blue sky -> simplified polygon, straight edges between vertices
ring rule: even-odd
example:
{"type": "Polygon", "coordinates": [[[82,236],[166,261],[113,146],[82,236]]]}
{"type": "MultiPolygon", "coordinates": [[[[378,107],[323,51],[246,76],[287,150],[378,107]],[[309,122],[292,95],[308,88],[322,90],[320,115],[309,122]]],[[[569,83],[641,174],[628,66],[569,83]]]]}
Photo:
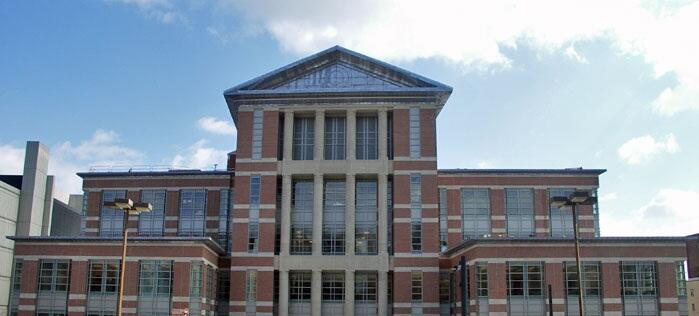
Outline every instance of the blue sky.
{"type": "Polygon", "coordinates": [[[80,180],[73,174],[96,165],[152,164],[207,168],[224,163],[225,153],[235,148],[235,130],[221,93],[225,89],[337,43],[453,86],[453,95],[438,118],[439,168],[554,168],[577,167],[609,169],[601,178],[602,233],[606,235],[679,235],[699,232],[699,140],[699,41],[693,33],[699,28],[699,2],[684,2],[585,2],[581,5],[562,1],[541,2],[528,6],[496,1],[478,2],[444,1],[437,5],[422,1],[357,1],[347,8],[342,1],[325,1],[317,5],[310,1],[287,2],[206,0],[97,0],[89,1],[0,1],[0,111],[4,119],[0,131],[0,173],[20,173],[25,140],[40,140],[51,149],[51,172],[58,176],[58,189],[67,194],[80,190],[80,180]]]}

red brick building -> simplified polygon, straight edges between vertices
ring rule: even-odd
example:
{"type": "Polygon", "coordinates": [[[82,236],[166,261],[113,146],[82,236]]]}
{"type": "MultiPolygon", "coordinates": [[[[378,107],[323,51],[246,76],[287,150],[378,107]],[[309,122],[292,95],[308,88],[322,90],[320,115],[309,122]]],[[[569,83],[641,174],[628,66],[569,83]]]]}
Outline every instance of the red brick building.
{"type": "MultiPolygon", "coordinates": [[[[20,315],[114,315],[123,224],[131,232],[125,275],[124,313],[144,315],[193,314],[210,315],[447,315],[460,313],[464,296],[470,315],[543,315],[550,310],[556,315],[576,315],[579,289],[576,277],[572,210],[550,206],[550,198],[581,190],[596,194],[602,169],[437,169],[436,118],[452,91],[448,86],[337,46],[225,91],[224,96],[238,130],[236,152],[230,154],[227,171],[173,170],[81,173],[85,195],[83,235],[75,238],[17,237],[11,310],[20,315]],[[121,214],[102,205],[119,196],[154,204],[152,213],[129,217],[125,224],[121,214]],[[466,271],[468,292],[462,294],[460,278],[466,271]],[[455,269],[463,256],[467,266],[455,269]]],[[[687,254],[697,254],[696,240],[682,237],[599,237],[598,206],[578,207],[586,311],[588,315],[686,315],[684,277],[687,254]]]]}

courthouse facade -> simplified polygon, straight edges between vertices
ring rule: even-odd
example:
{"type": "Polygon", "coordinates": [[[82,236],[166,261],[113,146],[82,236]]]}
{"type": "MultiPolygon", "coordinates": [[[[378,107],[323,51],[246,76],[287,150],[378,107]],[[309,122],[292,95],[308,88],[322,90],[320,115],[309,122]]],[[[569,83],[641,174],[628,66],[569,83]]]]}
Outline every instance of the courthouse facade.
{"type": "MultiPolygon", "coordinates": [[[[463,293],[470,315],[543,315],[551,309],[555,315],[576,315],[580,289],[575,275],[572,210],[550,206],[549,199],[583,189],[595,196],[603,169],[437,169],[436,119],[451,94],[451,87],[340,47],[333,47],[223,92],[238,131],[236,152],[231,152],[226,170],[155,170],[93,171],[82,173],[84,193],[84,233],[78,238],[16,237],[12,312],[21,315],[114,315],[122,228],[129,229],[130,243],[125,275],[124,313],[148,315],[447,315],[461,313],[463,293]],[[124,219],[121,214],[102,205],[119,196],[154,204],[153,212],[124,219]],[[461,273],[467,273],[466,291],[461,291],[461,273]],[[467,266],[458,267],[462,256],[467,266]]],[[[594,205],[578,207],[585,305],[589,315],[686,315],[685,261],[695,244],[682,237],[599,237],[599,207],[594,205]]],[[[690,254],[690,274],[699,275],[699,268],[690,254]]]]}

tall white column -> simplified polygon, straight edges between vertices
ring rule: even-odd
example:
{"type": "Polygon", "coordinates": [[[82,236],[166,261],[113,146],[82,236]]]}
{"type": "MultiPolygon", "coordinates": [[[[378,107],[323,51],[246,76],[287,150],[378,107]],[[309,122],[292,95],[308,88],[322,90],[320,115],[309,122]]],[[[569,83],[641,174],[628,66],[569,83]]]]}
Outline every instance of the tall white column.
{"type": "Polygon", "coordinates": [[[289,309],[289,272],[285,270],[279,270],[279,299],[278,304],[279,304],[278,308],[279,316],[287,316],[289,309]]]}
{"type": "Polygon", "coordinates": [[[388,293],[388,276],[386,271],[378,271],[378,292],[377,290],[378,298],[378,315],[387,315],[388,293]]]}
{"type": "Polygon", "coordinates": [[[351,109],[347,111],[346,125],[347,145],[347,160],[356,160],[356,110],[351,109]]]}
{"type": "Polygon", "coordinates": [[[312,236],[313,243],[312,248],[312,254],[315,256],[320,256],[322,249],[322,229],[323,215],[322,211],[323,203],[323,174],[314,174],[314,194],[313,221],[312,225],[313,229],[312,236]]]}
{"type": "Polygon", "coordinates": [[[286,110],[284,113],[284,119],[283,152],[283,160],[292,160],[292,151],[294,114],[292,110],[286,110]]]}
{"type": "Polygon", "coordinates": [[[324,160],[324,129],[325,125],[324,121],[325,117],[325,114],[324,110],[316,110],[315,115],[314,140],[314,160],[324,160]]]}
{"type": "Polygon", "coordinates": [[[316,316],[321,316],[321,295],[322,281],[321,283],[322,275],[322,270],[313,270],[312,273],[311,301],[311,315],[316,316]]]}
{"type": "Polygon", "coordinates": [[[355,254],[355,174],[346,174],[346,202],[345,225],[345,241],[346,239],[345,254],[350,256],[355,254]]]}
{"type": "Polygon", "coordinates": [[[378,176],[378,234],[378,250],[379,254],[387,254],[388,223],[387,202],[387,175],[384,173],[380,173],[378,176]]]}
{"type": "Polygon", "coordinates": [[[291,176],[285,174],[282,178],[282,205],[280,241],[280,251],[281,255],[289,255],[290,251],[290,227],[291,223],[290,215],[291,207],[292,181],[291,176]]]}
{"type": "Polygon", "coordinates": [[[378,113],[378,160],[386,160],[388,156],[387,155],[387,109],[380,109],[378,113]]]}
{"type": "Polygon", "coordinates": [[[355,281],[354,274],[355,272],[351,270],[345,270],[345,296],[344,315],[351,316],[349,315],[354,315],[354,285],[355,281]]]}

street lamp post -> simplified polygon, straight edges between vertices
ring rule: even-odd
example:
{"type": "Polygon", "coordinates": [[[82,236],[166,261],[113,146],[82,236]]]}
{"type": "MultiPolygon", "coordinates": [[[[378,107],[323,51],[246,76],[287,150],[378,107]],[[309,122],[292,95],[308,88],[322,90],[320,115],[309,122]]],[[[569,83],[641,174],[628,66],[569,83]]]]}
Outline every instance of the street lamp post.
{"type": "Polygon", "coordinates": [[[118,198],[113,201],[104,203],[104,207],[120,210],[124,212],[123,229],[123,236],[122,253],[117,302],[117,316],[122,316],[122,310],[123,292],[125,275],[128,233],[127,224],[129,215],[138,215],[143,212],[150,212],[153,206],[149,203],[135,203],[130,199],[122,199],[118,198]]]}
{"type": "Polygon", "coordinates": [[[576,262],[576,272],[577,276],[579,293],[578,297],[579,313],[580,316],[584,316],[584,308],[583,295],[584,293],[582,275],[582,270],[580,257],[579,231],[577,213],[576,207],[579,205],[592,205],[597,202],[597,198],[589,195],[591,194],[587,191],[581,190],[576,190],[567,197],[552,197],[550,202],[552,206],[560,208],[567,206],[572,208],[574,235],[574,239],[576,262]]]}

